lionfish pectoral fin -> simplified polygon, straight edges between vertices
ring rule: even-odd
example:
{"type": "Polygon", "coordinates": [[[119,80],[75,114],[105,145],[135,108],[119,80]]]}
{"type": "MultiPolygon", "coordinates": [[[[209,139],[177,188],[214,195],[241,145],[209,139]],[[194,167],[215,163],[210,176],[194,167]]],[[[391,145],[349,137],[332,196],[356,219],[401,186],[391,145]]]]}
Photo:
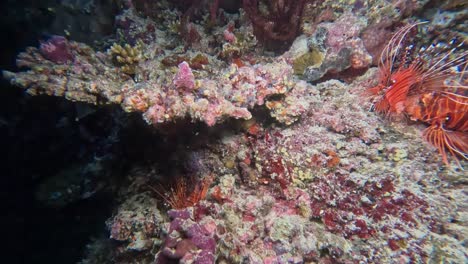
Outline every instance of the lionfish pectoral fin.
{"type": "Polygon", "coordinates": [[[405,108],[405,101],[401,101],[403,102],[399,102],[395,104],[395,109],[397,114],[402,114],[404,112],[405,108]]]}
{"type": "Polygon", "coordinates": [[[447,134],[447,141],[446,145],[449,150],[454,156],[458,156],[463,159],[468,160],[468,133],[464,132],[456,131],[448,131],[447,134]]]}
{"type": "Polygon", "coordinates": [[[465,132],[447,130],[440,126],[433,125],[427,128],[424,132],[424,136],[429,143],[436,147],[439,151],[445,164],[450,167],[450,164],[448,160],[447,154],[450,153],[453,157],[458,166],[458,167],[462,168],[460,161],[460,159],[468,160],[468,134],[465,132]]]}

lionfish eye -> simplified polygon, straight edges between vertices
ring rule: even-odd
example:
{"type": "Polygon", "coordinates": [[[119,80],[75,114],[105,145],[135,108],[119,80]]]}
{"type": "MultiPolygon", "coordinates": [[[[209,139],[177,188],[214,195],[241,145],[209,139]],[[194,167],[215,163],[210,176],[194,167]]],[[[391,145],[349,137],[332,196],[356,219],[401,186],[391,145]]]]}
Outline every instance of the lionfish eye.
{"type": "Polygon", "coordinates": [[[448,113],[446,117],[445,118],[446,123],[447,122],[451,120],[451,117],[448,113]]]}

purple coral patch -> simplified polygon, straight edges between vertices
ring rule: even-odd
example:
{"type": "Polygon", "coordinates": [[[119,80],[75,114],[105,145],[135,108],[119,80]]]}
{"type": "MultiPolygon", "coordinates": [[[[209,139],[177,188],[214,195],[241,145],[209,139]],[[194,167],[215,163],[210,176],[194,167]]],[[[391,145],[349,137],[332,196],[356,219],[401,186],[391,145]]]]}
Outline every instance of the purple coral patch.
{"type": "Polygon", "coordinates": [[[63,64],[73,60],[74,56],[71,52],[70,46],[68,40],[62,36],[54,35],[45,41],[40,43],[40,52],[46,59],[58,64],[63,64]]]}
{"type": "Polygon", "coordinates": [[[157,258],[162,264],[166,258],[175,259],[185,262],[205,264],[206,263],[214,263],[215,257],[216,242],[215,235],[215,228],[211,228],[211,222],[207,222],[209,229],[202,222],[193,222],[193,210],[190,208],[180,210],[170,210],[168,213],[173,220],[171,221],[168,235],[165,240],[161,253],[157,258]]]}

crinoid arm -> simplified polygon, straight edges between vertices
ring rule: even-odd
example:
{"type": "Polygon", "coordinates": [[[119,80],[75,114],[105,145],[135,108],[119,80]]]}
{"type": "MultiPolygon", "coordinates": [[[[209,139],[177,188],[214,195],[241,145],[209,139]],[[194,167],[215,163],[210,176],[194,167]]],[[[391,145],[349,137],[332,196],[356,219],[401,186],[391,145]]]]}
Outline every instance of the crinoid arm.
{"type": "Polygon", "coordinates": [[[468,133],[464,132],[447,130],[442,127],[443,126],[432,125],[425,130],[423,135],[427,141],[438,149],[441,155],[444,162],[447,166],[451,166],[448,160],[448,153],[450,153],[453,157],[459,167],[462,168],[460,161],[461,159],[468,160],[468,133]]]}

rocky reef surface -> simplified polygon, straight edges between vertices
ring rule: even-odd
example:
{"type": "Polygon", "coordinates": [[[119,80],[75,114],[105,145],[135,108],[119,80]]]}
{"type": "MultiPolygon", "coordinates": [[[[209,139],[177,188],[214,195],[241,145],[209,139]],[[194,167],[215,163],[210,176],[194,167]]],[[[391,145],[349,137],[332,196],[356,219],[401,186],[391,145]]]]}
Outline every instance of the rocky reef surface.
{"type": "MultiPolygon", "coordinates": [[[[104,190],[112,192],[115,198],[113,214],[106,222],[108,236],[91,241],[81,263],[464,263],[468,257],[466,245],[468,217],[466,187],[466,160],[461,160],[461,166],[444,164],[437,150],[422,138],[425,125],[407,120],[389,120],[373,111],[366,91],[377,83],[379,55],[394,31],[406,23],[428,20],[417,35],[421,46],[437,43],[448,46],[451,40],[441,39],[440,34],[467,41],[467,7],[463,1],[297,1],[163,1],[119,0],[115,20],[115,34],[98,43],[84,43],[56,35],[44,40],[38,47],[30,47],[17,58],[18,71],[2,71],[5,78],[31,95],[51,95],[86,104],[84,115],[94,115],[99,108],[114,121],[104,128],[112,132],[93,140],[101,154],[80,162],[44,181],[37,190],[37,199],[56,207],[93,196],[104,190]]],[[[73,3],[74,8],[103,8],[98,5],[73,3]]],[[[97,9],[89,16],[101,16],[97,9]]]]}

